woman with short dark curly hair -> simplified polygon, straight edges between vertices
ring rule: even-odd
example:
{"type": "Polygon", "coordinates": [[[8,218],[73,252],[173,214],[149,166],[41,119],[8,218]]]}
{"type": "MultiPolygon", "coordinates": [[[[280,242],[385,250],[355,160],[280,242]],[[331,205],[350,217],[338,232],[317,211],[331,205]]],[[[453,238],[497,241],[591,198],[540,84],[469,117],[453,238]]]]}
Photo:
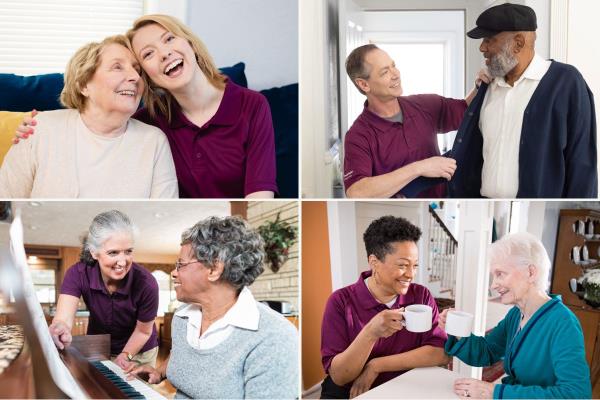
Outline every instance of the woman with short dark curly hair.
{"type": "Polygon", "coordinates": [[[443,349],[447,336],[438,326],[438,309],[431,293],[423,286],[412,283],[418,263],[418,253],[417,242],[421,235],[421,230],[405,219],[392,216],[385,216],[372,222],[363,235],[368,257],[369,270],[362,273],[357,282],[334,292],[328,300],[323,318],[321,348],[323,366],[328,375],[322,385],[321,398],[345,398],[354,397],[413,368],[447,364],[449,360],[443,349]],[[404,331],[403,308],[413,304],[425,304],[432,308],[432,327],[428,332],[416,333],[404,331]]]}
{"type": "Polygon", "coordinates": [[[183,233],[179,259],[172,274],[178,301],[186,303],[175,312],[172,324],[172,349],[168,360],[157,369],[147,366],[133,370],[133,374],[149,373],[149,383],[157,383],[166,377],[177,390],[178,397],[204,398],[273,398],[282,399],[298,397],[298,338],[296,328],[281,315],[255,300],[248,288],[263,271],[264,251],[262,237],[238,217],[211,217],[198,223],[183,233]]]}

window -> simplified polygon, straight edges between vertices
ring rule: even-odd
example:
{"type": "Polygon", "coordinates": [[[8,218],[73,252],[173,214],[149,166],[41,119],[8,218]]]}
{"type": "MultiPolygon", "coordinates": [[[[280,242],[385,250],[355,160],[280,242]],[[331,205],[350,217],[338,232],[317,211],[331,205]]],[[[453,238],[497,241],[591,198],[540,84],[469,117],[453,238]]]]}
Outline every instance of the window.
{"type": "Polygon", "coordinates": [[[444,43],[376,43],[378,47],[387,52],[396,63],[396,65],[400,72],[403,91],[404,96],[416,94],[432,93],[444,96],[445,54],[445,47],[444,43]]]}
{"type": "Polygon", "coordinates": [[[0,6],[0,73],[13,73],[19,75],[31,75],[56,72],[64,72],[66,64],[77,49],[88,42],[101,40],[110,35],[125,33],[131,26],[133,21],[143,14],[143,0],[52,0],[2,0],[0,6]]]}
{"type": "Polygon", "coordinates": [[[27,260],[30,270],[32,280],[37,298],[40,303],[56,303],[56,272],[58,269],[58,260],[40,258],[32,256],[28,256],[27,260]]]}
{"type": "Polygon", "coordinates": [[[172,300],[176,298],[175,291],[172,287],[172,283],[170,275],[160,270],[156,270],[152,272],[152,274],[158,282],[159,288],[159,306],[157,316],[164,316],[164,313],[169,311],[169,305],[172,300]]]}

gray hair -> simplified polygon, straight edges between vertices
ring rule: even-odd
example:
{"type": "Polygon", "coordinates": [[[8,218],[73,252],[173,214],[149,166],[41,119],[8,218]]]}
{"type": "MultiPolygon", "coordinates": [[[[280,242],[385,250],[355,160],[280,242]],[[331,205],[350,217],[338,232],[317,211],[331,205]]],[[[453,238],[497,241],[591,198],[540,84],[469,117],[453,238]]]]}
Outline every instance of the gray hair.
{"type": "Polygon", "coordinates": [[[92,256],[92,253],[97,253],[105,242],[112,236],[117,233],[125,233],[130,235],[133,241],[137,233],[137,229],[127,215],[117,210],[106,211],[95,216],[87,232],[83,234],[82,243],[82,248],[80,256],[80,261],[88,265],[92,265],[96,262],[92,256]]]}
{"type": "Polygon", "coordinates": [[[258,232],[252,228],[242,219],[238,217],[208,217],[182,233],[182,245],[191,244],[195,258],[209,268],[213,268],[216,262],[222,262],[224,266],[222,274],[220,278],[232,285],[239,291],[244,287],[251,285],[254,281],[264,270],[263,264],[264,256],[264,243],[258,232]]]}
{"type": "Polygon", "coordinates": [[[507,235],[494,243],[490,247],[490,265],[502,263],[510,265],[517,268],[526,268],[530,265],[536,266],[538,272],[537,276],[536,287],[542,291],[546,291],[548,287],[548,281],[550,266],[550,261],[546,250],[540,240],[532,234],[526,233],[516,233],[507,235]]]}

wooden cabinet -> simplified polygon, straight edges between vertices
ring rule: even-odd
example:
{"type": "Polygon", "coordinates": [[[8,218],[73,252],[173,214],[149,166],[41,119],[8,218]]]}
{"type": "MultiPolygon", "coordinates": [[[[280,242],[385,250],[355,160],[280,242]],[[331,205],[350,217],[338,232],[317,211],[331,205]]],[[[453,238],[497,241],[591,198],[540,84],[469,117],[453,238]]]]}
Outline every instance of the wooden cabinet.
{"type": "Polygon", "coordinates": [[[73,336],[86,335],[87,331],[88,323],[88,317],[75,317],[71,333],[73,336]]]}
{"type": "Polygon", "coordinates": [[[564,303],[572,310],[579,320],[583,329],[587,363],[590,367],[592,384],[593,387],[600,378],[600,310],[590,306],[578,295],[572,292],[569,286],[569,280],[581,277],[585,270],[592,268],[600,268],[598,251],[600,247],[600,212],[593,210],[581,209],[577,210],[561,210],[560,214],[550,292],[561,295],[564,303]],[[578,263],[574,255],[574,249],[582,252],[583,246],[587,247],[589,258],[596,261],[582,263],[580,258],[578,263]],[[584,232],[589,232],[590,222],[593,229],[594,236],[582,234],[579,228],[580,224],[584,224],[585,228],[584,232]]]}

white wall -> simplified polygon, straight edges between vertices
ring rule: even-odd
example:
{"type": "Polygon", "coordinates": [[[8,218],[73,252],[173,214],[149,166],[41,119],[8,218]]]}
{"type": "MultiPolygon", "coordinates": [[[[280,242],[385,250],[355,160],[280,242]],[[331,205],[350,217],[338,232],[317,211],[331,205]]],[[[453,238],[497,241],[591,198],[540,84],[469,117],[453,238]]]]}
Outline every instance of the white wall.
{"type": "Polygon", "coordinates": [[[332,77],[328,73],[329,58],[327,51],[327,4],[321,0],[301,0],[299,9],[300,59],[300,111],[301,159],[302,197],[315,198],[332,198],[332,181],[333,177],[331,164],[326,161],[325,154],[328,144],[330,116],[325,110],[329,107],[329,88],[332,77]]]}
{"type": "Polygon", "coordinates": [[[230,66],[241,61],[245,63],[249,87],[256,90],[266,89],[298,82],[298,0],[195,0],[189,1],[187,23],[206,44],[218,67],[230,66]]]}
{"type": "MultiPolygon", "coordinates": [[[[597,26],[600,13],[600,2],[596,0],[571,0],[568,4],[568,24],[567,63],[574,65],[582,74],[595,97],[595,104],[596,120],[597,124],[600,117],[600,44],[598,40],[597,26]]],[[[600,154],[600,143],[598,143],[599,152],[600,154]]]]}

